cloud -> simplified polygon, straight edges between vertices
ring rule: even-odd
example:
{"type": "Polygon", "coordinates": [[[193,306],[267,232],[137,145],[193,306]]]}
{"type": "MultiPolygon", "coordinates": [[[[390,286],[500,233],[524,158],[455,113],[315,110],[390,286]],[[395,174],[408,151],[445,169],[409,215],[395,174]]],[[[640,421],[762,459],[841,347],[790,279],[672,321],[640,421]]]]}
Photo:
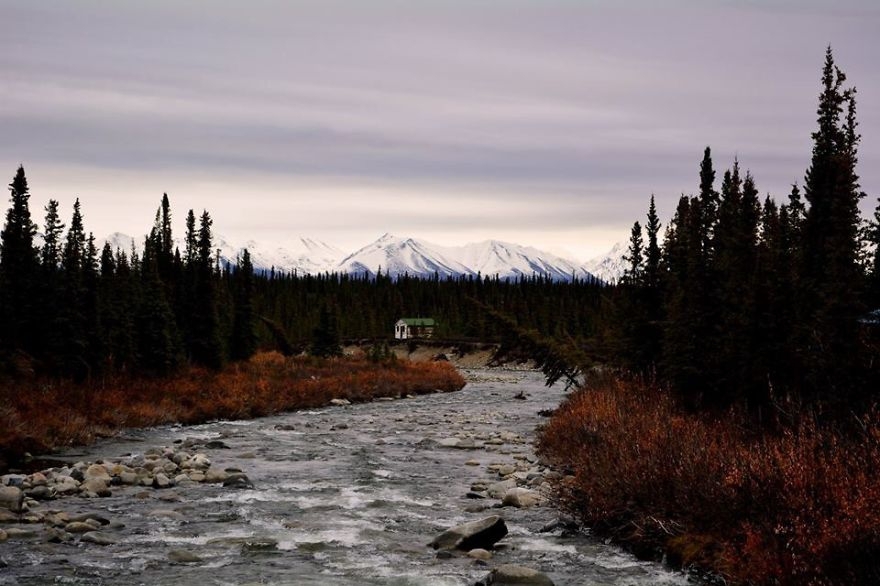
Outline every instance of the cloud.
{"type": "Polygon", "coordinates": [[[0,111],[0,171],[24,162],[57,198],[81,194],[100,231],[114,231],[125,219],[120,193],[131,210],[150,209],[163,190],[181,194],[181,200],[214,210],[222,233],[255,231],[262,222],[299,229],[298,217],[306,219],[311,232],[362,238],[389,230],[490,238],[515,228],[567,248],[598,247],[615,225],[623,238],[653,192],[662,208],[671,208],[678,194],[695,190],[697,166],[704,146],[712,144],[720,170],[737,157],[754,172],[761,189],[782,196],[808,165],[819,72],[825,44],[833,43],[840,64],[860,88],[863,188],[880,193],[880,112],[871,106],[879,92],[880,10],[871,2],[721,2],[639,2],[493,1],[250,2],[59,3],[21,0],[8,3],[0,28],[0,98],[5,106],[0,111]],[[242,189],[257,217],[239,212],[242,189]],[[559,243],[559,233],[576,240],[559,243]]]}

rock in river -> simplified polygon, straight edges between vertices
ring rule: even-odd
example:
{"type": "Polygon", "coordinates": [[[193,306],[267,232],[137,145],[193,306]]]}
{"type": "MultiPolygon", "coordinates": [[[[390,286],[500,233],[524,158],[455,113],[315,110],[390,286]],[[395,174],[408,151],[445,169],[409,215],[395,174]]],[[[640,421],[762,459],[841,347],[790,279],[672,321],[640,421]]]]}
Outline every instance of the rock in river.
{"type": "Polygon", "coordinates": [[[448,529],[435,538],[429,545],[435,549],[456,549],[467,551],[478,548],[488,549],[509,533],[504,520],[501,516],[494,515],[480,520],[467,523],[448,529]]]}
{"type": "Polygon", "coordinates": [[[24,493],[19,488],[10,486],[0,487],[0,508],[4,508],[14,512],[21,512],[23,507],[24,493]]]}
{"type": "Polygon", "coordinates": [[[104,546],[116,544],[118,540],[112,536],[96,531],[85,533],[81,536],[80,541],[104,546]]]}
{"type": "Polygon", "coordinates": [[[537,492],[523,488],[512,488],[504,493],[502,500],[502,505],[507,506],[511,506],[519,508],[526,508],[534,506],[540,503],[541,498],[537,492]]]}

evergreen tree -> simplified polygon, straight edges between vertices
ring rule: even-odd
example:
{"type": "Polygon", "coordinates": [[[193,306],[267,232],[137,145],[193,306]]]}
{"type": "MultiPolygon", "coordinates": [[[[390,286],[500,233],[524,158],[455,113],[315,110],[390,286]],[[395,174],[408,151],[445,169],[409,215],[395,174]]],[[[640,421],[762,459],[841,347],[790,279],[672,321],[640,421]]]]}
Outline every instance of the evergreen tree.
{"type": "Polygon", "coordinates": [[[195,263],[192,273],[194,299],[193,313],[190,317],[190,352],[194,361],[214,369],[219,369],[225,361],[220,325],[218,302],[218,295],[213,264],[213,249],[212,220],[208,212],[204,211],[200,219],[195,263]]]}
{"type": "Polygon", "coordinates": [[[700,165],[700,187],[699,198],[702,215],[701,220],[701,227],[703,234],[701,245],[704,252],[708,254],[711,250],[711,242],[718,217],[720,203],[719,198],[719,193],[715,190],[714,185],[716,174],[714,170],[711,155],[711,149],[707,146],[704,151],[704,155],[700,165]]]}
{"type": "Polygon", "coordinates": [[[647,246],[645,252],[645,284],[650,288],[655,288],[659,287],[660,277],[661,251],[658,240],[659,231],[661,225],[657,215],[654,195],[652,194],[648,211],[647,216],[646,230],[647,234],[647,246]]]}
{"type": "Polygon", "coordinates": [[[41,252],[41,263],[45,273],[50,274],[56,272],[60,263],[61,257],[61,238],[65,226],[60,220],[58,209],[58,201],[50,199],[45,209],[46,213],[44,227],[44,240],[41,252]]]}
{"type": "Polygon", "coordinates": [[[87,262],[86,237],[79,198],[74,202],[73,213],[66,236],[61,258],[61,287],[64,303],[58,310],[59,317],[57,331],[52,333],[57,337],[58,347],[51,352],[57,357],[57,365],[63,373],[84,379],[89,373],[87,357],[87,335],[86,296],[85,273],[87,262]]]}
{"type": "Polygon", "coordinates": [[[31,218],[29,207],[29,191],[24,169],[20,165],[9,187],[11,198],[11,206],[7,212],[5,225],[0,235],[0,316],[4,325],[0,334],[0,342],[8,350],[21,350],[32,352],[37,340],[33,328],[34,318],[37,314],[35,303],[36,282],[38,265],[38,251],[34,244],[34,237],[37,228],[31,218]]]}
{"type": "Polygon", "coordinates": [[[249,251],[245,249],[238,261],[238,266],[234,275],[235,288],[234,303],[234,318],[230,353],[232,360],[246,360],[256,351],[257,345],[256,324],[253,305],[254,289],[254,271],[249,251]]]}
{"type": "Polygon", "coordinates": [[[812,160],[805,177],[804,194],[810,205],[804,219],[802,286],[804,301],[802,320],[805,349],[804,366],[808,374],[807,386],[815,392],[843,399],[852,394],[855,376],[859,370],[858,318],[862,311],[860,296],[863,285],[863,276],[858,262],[860,218],[858,204],[864,194],[860,191],[856,171],[859,136],[856,132],[854,88],[844,89],[846,76],[835,64],[830,46],[826,53],[818,111],[818,130],[812,134],[813,142],[812,160]]]}
{"type": "Polygon", "coordinates": [[[637,285],[642,283],[644,270],[643,238],[642,229],[640,224],[637,220],[632,227],[630,241],[627,252],[624,259],[628,264],[623,277],[624,281],[629,284],[637,285]]]}

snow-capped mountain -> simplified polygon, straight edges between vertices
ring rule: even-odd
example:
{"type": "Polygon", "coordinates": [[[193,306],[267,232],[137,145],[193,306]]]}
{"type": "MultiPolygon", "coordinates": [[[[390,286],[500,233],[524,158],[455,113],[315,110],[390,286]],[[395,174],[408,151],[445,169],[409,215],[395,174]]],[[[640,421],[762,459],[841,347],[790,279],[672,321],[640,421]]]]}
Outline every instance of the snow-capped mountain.
{"type": "Polygon", "coordinates": [[[552,254],[530,247],[494,240],[483,241],[456,248],[461,253],[457,258],[466,266],[483,275],[493,276],[497,275],[501,278],[538,275],[548,277],[560,281],[570,281],[574,278],[581,279],[591,278],[591,275],[575,263],[552,254]]]}
{"type": "Polygon", "coordinates": [[[613,283],[619,281],[622,277],[626,267],[626,263],[624,259],[628,246],[628,242],[622,241],[617,243],[606,253],[589,260],[582,265],[583,270],[608,283],[613,283]]]}
{"type": "MultiPolygon", "coordinates": [[[[377,240],[346,256],[340,249],[321,241],[309,238],[296,238],[287,247],[269,247],[252,240],[241,246],[219,235],[215,235],[215,249],[220,251],[221,264],[234,265],[245,248],[249,251],[255,270],[268,271],[273,268],[278,271],[305,274],[333,272],[374,276],[380,273],[395,277],[407,274],[416,277],[432,277],[436,274],[443,278],[473,275],[507,278],[538,275],[561,281],[592,278],[591,272],[573,262],[535,248],[494,240],[457,246],[442,246],[418,239],[397,237],[386,233],[377,240]]],[[[114,250],[119,248],[126,252],[141,249],[142,243],[125,234],[113,233],[98,244],[108,242],[114,250]]],[[[177,240],[174,245],[183,250],[183,244],[177,240]]]]}
{"type": "Polygon", "coordinates": [[[437,245],[423,240],[408,238],[399,238],[386,233],[376,241],[355,252],[343,260],[336,269],[341,272],[375,275],[379,272],[392,276],[407,275],[432,278],[436,273],[445,278],[470,275],[497,276],[502,279],[536,275],[564,281],[587,278],[592,276],[575,263],[531,247],[494,240],[454,247],[437,245]]]}
{"type": "Polygon", "coordinates": [[[436,273],[444,277],[474,274],[474,271],[455,259],[447,256],[443,248],[423,241],[411,238],[398,238],[389,234],[385,234],[377,240],[353,253],[341,261],[337,268],[339,272],[374,276],[380,272],[392,276],[407,274],[411,276],[429,277],[436,273]]]}

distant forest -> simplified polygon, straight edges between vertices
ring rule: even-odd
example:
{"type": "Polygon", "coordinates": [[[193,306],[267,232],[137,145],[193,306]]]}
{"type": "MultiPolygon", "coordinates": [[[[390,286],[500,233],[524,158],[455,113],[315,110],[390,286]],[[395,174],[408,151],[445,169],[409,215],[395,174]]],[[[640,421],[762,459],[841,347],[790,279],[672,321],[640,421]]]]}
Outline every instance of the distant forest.
{"type": "Polygon", "coordinates": [[[93,234],[87,233],[78,199],[68,224],[63,223],[57,201],[49,199],[41,228],[33,221],[25,171],[19,167],[10,185],[11,201],[0,239],[0,369],[10,378],[33,373],[86,380],[111,371],[162,377],[189,363],[219,369],[229,361],[248,359],[258,348],[280,348],[288,353],[310,346],[319,353],[336,353],[339,339],[390,339],[394,321],[404,315],[436,318],[436,337],[458,341],[547,342],[570,363],[599,362],[663,381],[689,405],[721,407],[740,402],[759,409],[782,397],[863,402],[875,397],[878,388],[878,316],[868,311],[880,308],[880,206],[871,223],[861,219],[858,204],[863,197],[856,172],[858,142],[854,89],[844,87],[845,75],[836,67],[829,48],[824,68],[812,157],[802,188],[795,185],[784,204],[759,196],[756,180],[735,161],[716,188],[716,172],[708,147],[699,166],[699,193],[681,197],[672,220],[663,231],[652,196],[644,227],[637,221],[633,227],[623,282],[607,285],[593,281],[557,282],[538,277],[509,280],[487,277],[449,279],[371,278],[337,274],[309,275],[255,272],[246,250],[234,266],[222,266],[214,249],[210,213],[187,212],[184,250],[173,248],[171,204],[165,195],[140,252],[97,248],[93,234]]]}
{"type": "Polygon", "coordinates": [[[392,337],[394,322],[402,316],[425,316],[437,319],[436,337],[465,342],[499,341],[503,327],[482,309],[487,306],[517,317],[518,322],[545,335],[584,339],[593,334],[602,287],[597,281],[561,283],[538,277],[511,281],[472,276],[451,280],[354,276],[343,274],[301,275],[277,271],[255,272],[246,249],[232,267],[221,263],[214,249],[211,214],[187,212],[183,251],[173,247],[171,203],[165,194],[140,251],[112,249],[108,243],[98,251],[93,234],[86,232],[78,199],[68,225],[61,222],[58,202],[50,199],[45,208],[41,246],[35,245],[38,229],[30,210],[30,196],[24,169],[19,167],[10,185],[12,202],[0,240],[0,298],[2,302],[0,337],[0,364],[11,377],[32,373],[87,379],[103,374],[124,372],[155,377],[170,374],[187,363],[218,369],[229,361],[248,359],[258,348],[276,348],[288,353],[309,349],[318,354],[337,354],[341,339],[379,340],[392,337]]]}

